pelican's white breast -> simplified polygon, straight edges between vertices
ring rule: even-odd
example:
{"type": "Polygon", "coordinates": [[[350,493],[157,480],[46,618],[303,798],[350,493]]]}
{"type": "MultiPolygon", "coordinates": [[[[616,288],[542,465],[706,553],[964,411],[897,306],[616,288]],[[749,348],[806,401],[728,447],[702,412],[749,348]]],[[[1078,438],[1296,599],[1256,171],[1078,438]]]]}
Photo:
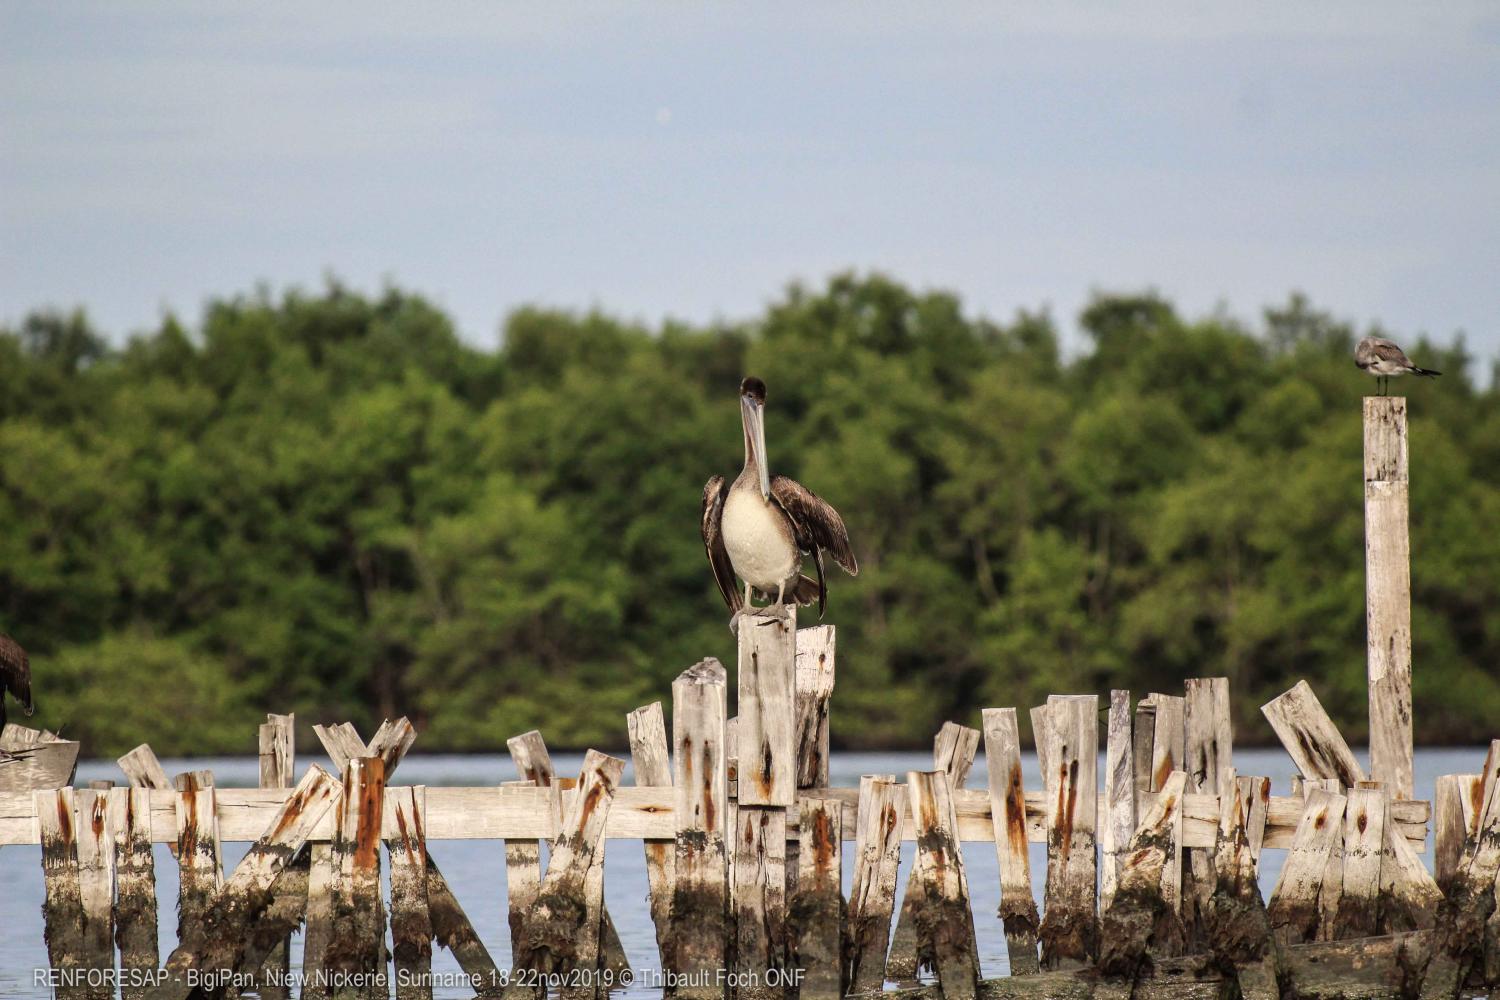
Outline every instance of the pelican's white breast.
{"type": "Polygon", "coordinates": [[[721,532],[732,566],[739,577],[757,588],[774,592],[778,586],[789,580],[800,567],[801,559],[783,514],[761,495],[758,489],[730,489],[722,514],[721,532]]]}

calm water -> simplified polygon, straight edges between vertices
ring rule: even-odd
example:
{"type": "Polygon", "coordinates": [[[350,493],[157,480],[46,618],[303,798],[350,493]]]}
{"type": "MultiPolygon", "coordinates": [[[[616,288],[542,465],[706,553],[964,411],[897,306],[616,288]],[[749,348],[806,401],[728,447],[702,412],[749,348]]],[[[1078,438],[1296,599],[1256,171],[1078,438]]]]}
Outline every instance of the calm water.
{"type": "MultiPolygon", "coordinates": [[[[0,997],[48,997],[49,991],[34,981],[34,971],[47,965],[40,908],[44,897],[39,848],[31,846],[0,847],[0,997]]],[[[502,843],[447,841],[430,844],[432,854],[498,965],[508,965],[510,959],[502,843]]],[[[637,841],[610,841],[605,890],[607,903],[639,980],[657,967],[654,933],[647,906],[643,851],[637,841]]],[[[1008,973],[1002,926],[995,915],[999,904],[998,865],[992,846],[969,842],[964,848],[983,972],[987,978],[1008,973]]],[[[412,756],[403,761],[397,776],[402,784],[489,786],[516,777],[508,756],[412,756]]],[[[897,773],[930,767],[930,756],[914,753],[835,753],[830,778],[837,786],[856,786],[862,773],[897,773]]],[[[1416,796],[1430,799],[1438,774],[1478,772],[1485,748],[1419,750],[1416,759],[1416,796]]],[[[258,782],[255,758],[164,759],[168,774],[209,767],[222,787],[252,787],[258,782]]],[[[176,867],[164,845],[155,849],[163,960],[171,952],[175,933],[176,867]]],[[[1275,794],[1288,794],[1293,765],[1281,749],[1235,751],[1234,764],[1241,774],[1271,775],[1275,794]]],[[[81,762],[76,783],[84,787],[92,779],[124,780],[113,760],[81,762]]],[[[1261,861],[1263,891],[1271,892],[1285,852],[1269,850],[1261,861]]],[[[1045,847],[1035,844],[1031,846],[1034,889],[1040,905],[1045,869],[1045,847]]],[[[458,974],[461,970],[446,951],[434,954],[434,973],[458,974]]],[[[555,759],[559,773],[577,773],[583,755],[559,754],[555,759]]],[[[238,862],[248,844],[224,844],[225,871],[238,862]]],[[[473,991],[456,987],[434,990],[437,997],[466,1000],[473,991]]],[[[1034,758],[1027,757],[1027,787],[1041,787],[1034,758]]],[[[982,788],[985,772],[981,754],[969,786],[982,788]]],[[[844,886],[846,894],[852,879],[852,852],[845,850],[844,886]]],[[[293,968],[301,967],[301,936],[293,938],[293,968]]],[[[620,997],[656,996],[656,991],[640,986],[620,997]]],[[[911,859],[911,844],[903,851],[901,886],[911,859]]],[[[332,770],[320,755],[299,760],[299,770],[312,761],[332,770]]],[[[626,784],[634,781],[627,767],[626,784]]]]}

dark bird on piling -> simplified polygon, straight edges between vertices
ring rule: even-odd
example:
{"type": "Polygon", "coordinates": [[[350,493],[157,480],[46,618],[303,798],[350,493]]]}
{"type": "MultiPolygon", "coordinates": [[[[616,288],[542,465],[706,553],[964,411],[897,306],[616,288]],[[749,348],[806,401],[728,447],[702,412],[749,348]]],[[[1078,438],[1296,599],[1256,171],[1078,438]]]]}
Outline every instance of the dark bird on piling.
{"type": "Polygon", "coordinates": [[[1421,368],[1412,363],[1399,346],[1389,339],[1371,336],[1365,338],[1356,346],[1355,363],[1358,368],[1377,378],[1381,396],[1386,394],[1390,377],[1411,374],[1428,377],[1440,376],[1441,372],[1421,368]]]}
{"type": "Polygon", "coordinates": [[[736,629],[739,615],[750,609],[753,591],[774,602],[775,610],[785,615],[784,605],[791,600],[803,606],[817,602],[821,619],[826,601],[824,553],[853,577],[859,570],[842,517],[832,506],[789,477],[768,474],[764,429],[765,383],[756,377],[746,377],[739,387],[745,455],[742,472],[726,490],[724,476],[712,476],[703,490],[701,530],[707,556],[723,599],[732,612],[731,627],[736,629]],[[816,571],[816,580],[801,574],[804,557],[811,557],[816,571]],[[737,587],[736,576],[745,582],[743,599],[737,587]]]}
{"type": "Polygon", "coordinates": [[[31,716],[35,710],[31,692],[31,677],[28,657],[24,649],[8,635],[0,632],[0,728],[4,727],[6,720],[5,696],[7,691],[21,703],[26,716],[31,716]]]}

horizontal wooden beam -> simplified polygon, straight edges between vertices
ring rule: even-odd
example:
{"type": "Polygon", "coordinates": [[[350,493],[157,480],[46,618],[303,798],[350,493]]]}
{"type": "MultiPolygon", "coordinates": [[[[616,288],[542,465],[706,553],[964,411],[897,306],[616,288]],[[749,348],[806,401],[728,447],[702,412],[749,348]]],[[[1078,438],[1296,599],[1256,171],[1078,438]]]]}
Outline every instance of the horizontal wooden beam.
{"type": "MultiPolygon", "coordinates": [[[[426,787],[426,840],[552,839],[558,835],[549,789],[522,786],[460,787],[426,787]]],[[[673,789],[669,787],[622,787],[617,789],[604,834],[609,840],[674,839],[673,789]]],[[[260,836],[292,791],[285,789],[217,788],[215,792],[220,842],[253,842],[260,836]]],[[[40,839],[32,793],[0,793],[0,845],[38,844],[40,839]]],[[[1213,848],[1219,819],[1218,795],[1189,793],[1183,797],[1183,846],[1213,848]]],[[[959,789],[953,792],[960,841],[994,842],[989,791],[959,789]]],[[[1270,799],[1263,848],[1289,848],[1303,809],[1302,799],[1274,796],[1270,799]]],[[[1390,816],[1418,852],[1424,852],[1431,803],[1419,800],[1393,800],[1390,816]]],[[[152,842],[169,843],[176,839],[176,791],[152,789],[150,794],[152,842]]],[[[837,800],[842,804],[844,840],[855,839],[858,788],[815,788],[800,791],[799,798],[837,800]]],[[[1028,841],[1045,844],[1045,792],[1031,791],[1025,795],[1028,841]]],[[[331,812],[314,828],[311,841],[331,840],[334,824],[331,812]]],[[[903,840],[915,839],[908,811],[903,823],[903,840]]],[[[796,809],[788,821],[789,835],[796,836],[796,809]]],[[[1140,808],[1148,811],[1153,795],[1145,793],[1140,808]]],[[[573,791],[561,792],[564,810],[573,791]]]]}

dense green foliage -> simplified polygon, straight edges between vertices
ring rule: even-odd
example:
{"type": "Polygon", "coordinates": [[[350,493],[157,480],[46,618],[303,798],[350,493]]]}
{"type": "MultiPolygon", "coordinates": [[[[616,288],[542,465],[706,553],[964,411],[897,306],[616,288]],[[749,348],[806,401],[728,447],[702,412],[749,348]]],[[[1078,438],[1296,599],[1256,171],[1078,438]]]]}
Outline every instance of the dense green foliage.
{"type": "MultiPolygon", "coordinates": [[[[884,278],[842,277],[818,292],[794,288],[754,323],[650,331],[603,316],[526,309],[510,317],[498,352],[466,346],[440,312],[408,293],[254,296],[215,303],[195,334],[171,322],[113,349],[78,316],[39,314],[0,334],[0,624],[32,650],[40,723],[84,740],[87,753],[112,754],[147,739],[161,752],[249,751],[261,712],[294,710],[307,722],[411,713],[429,750],[498,748],[510,734],[540,725],[555,745],[621,745],[626,710],[667,694],[670,678],[703,654],[731,660],[734,644],[697,535],[703,481],[740,467],[737,383],[749,371],[769,382],[768,441],[773,470],[799,478],[843,511],[864,571],[855,581],[835,573],[827,619],[841,628],[834,739],[846,746],[920,745],[946,717],[977,725],[981,705],[1033,705],[1050,692],[1177,691],[1186,675],[1230,675],[1242,740],[1269,738],[1255,706],[1305,676],[1354,738],[1365,715],[1360,401],[1374,384],[1351,365],[1354,331],[1294,299],[1253,332],[1221,317],[1189,323],[1156,297],[1099,297],[1081,318],[1090,349],[1068,361],[1047,318],[1023,314],[1007,325],[968,318],[951,295],[914,293],[884,278]]],[[[1461,347],[1408,344],[1420,363],[1447,372],[1439,382],[1395,383],[1411,395],[1416,725],[1423,741],[1472,740],[1493,734],[1500,696],[1500,391],[1477,389],[1461,347]]]]}

